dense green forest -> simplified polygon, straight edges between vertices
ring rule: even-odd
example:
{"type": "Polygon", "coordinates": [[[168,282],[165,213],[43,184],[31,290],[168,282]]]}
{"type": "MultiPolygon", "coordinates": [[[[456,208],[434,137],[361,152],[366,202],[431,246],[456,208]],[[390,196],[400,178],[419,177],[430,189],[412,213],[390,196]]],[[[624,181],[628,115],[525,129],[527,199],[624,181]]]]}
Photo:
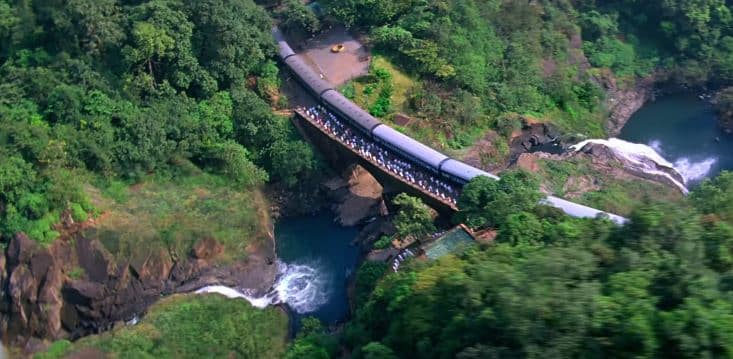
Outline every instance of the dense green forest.
{"type": "MultiPolygon", "coordinates": [[[[64,211],[80,222],[104,210],[125,214],[124,200],[145,204],[143,213],[159,223],[182,218],[196,229],[210,226],[196,212],[222,206],[218,199],[248,200],[232,189],[251,190],[268,181],[294,187],[318,168],[313,152],[273,110],[284,107],[271,35],[272,15],[250,0],[0,0],[0,234],[4,242],[19,230],[46,245],[61,235],[53,228],[64,211]],[[194,192],[204,180],[215,202],[191,201],[181,193],[194,192]],[[102,209],[94,205],[94,188],[116,200],[102,209]],[[145,183],[136,193],[129,188],[132,183],[145,183]]],[[[508,172],[498,182],[480,178],[465,186],[455,220],[479,229],[497,229],[496,240],[435,261],[409,261],[395,274],[383,263],[365,262],[356,274],[353,317],[338,334],[331,334],[316,321],[307,320],[284,356],[292,358],[337,358],[343,348],[355,358],[644,357],[731,357],[733,348],[733,174],[726,173],[705,182],[682,201],[671,203],[649,201],[631,212],[629,224],[617,227],[607,220],[573,219],[551,208],[537,205],[539,180],[524,172],[508,172]]],[[[377,101],[369,110],[389,115],[394,66],[416,82],[404,94],[408,113],[425,120],[431,140],[454,149],[465,148],[491,128],[502,137],[495,142],[497,156],[506,154],[507,141],[523,115],[548,120],[566,132],[605,136],[604,95],[610,86],[631,87],[638,78],[655,75],[685,85],[729,84],[733,78],[733,16],[727,0],[538,0],[322,0],[327,16],[367,35],[382,64],[371,73],[377,101]]],[[[57,341],[44,356],[59,357],[87,347],[122,357],[278,357],[284,352],[284,316],[273,308],[261,312],[244,303],[208,296],[191,299],[173,298],[158,304],[140,325],[73,343],[57,341]]],[[[431,210],[413,197],[397,196],[395,222],[399,236],[422,235],[435,231],[431,210]]],[[[285,1],[271,13],[290,31],[318,32],[322,22],[299,1],[285,1]]],[[[241,249],[239,226],[250,227],[251,216],[239,213],[214,227],[227,247],[241,249]]],[[[196,230],[182,228],[172,249],[185,253],[196,230]]],[[[130,231],[132,240],[145,239],[130,231]]]]}
{"type": "MultiPolygon", "coordinates": [[[[366,262],[356,275],[356,312],[340,338],[353,350],[356,358],[408,358],[621,357],[728,357],[733,355],[733,202],[733,173],[726,173],[703,184],[682,203],[651,203],[636,209],[627,225],[620,228],[609,221],[573,219],[553,209],[537,206],[537,182],[526,174],[514,173],[498,182],[475,180],[461,198],[465,209],[461,216],[476,226],[495,226],[499,228],[497,241],[434,261],[412,261],[398,272],[385,275],[387,268],[383,263],[366,262]],[[504,191],[510,183],[512,191],[504,191]]],[[[326,358],[332,344],[316,333],[299,337],[290,352],[309,353],[314,357],[326,358]]]]}
{"type": "MultiPolygon", "coordinates": [[[[469,146],[488,129],[495,129],[505,140],[518,125],[518,116],[529,116],[553,123],[566,132],[601,137],[605,134],[604,92],[611,87],[632,87],[637,78],[653,74],[687,85],[697,85],[709,82],[725,84],[733,80],[733,35],[730,5],[724,0],[639,1],[635,0],[594,1],[545,0],[541,1],[409,0],[323,0],[327,14],[367,34],[372,46],[420,81],[410,90],[405,108],[393,108],[423,120],[420,125],[432,130],[409,129],[415,134],[436,144],[452,148],[469,146]]],[[[507,152],[500,139],[495,141],[498,157],[507,152]]]]}
{"type": "Polygon", "coordinates": [[[22,230],[36,240],[47,243],[59,235],[52,227],[63,210],[71,210],[78,221],[95,212],[85,188],[89,183],[104,188],[114,181],[133,183],[153,174],[174,180],[188,172],[189,163],[228,179],[231,185],[249,189],[269,179],[293,186],[298,177],[314,168],[313,151],[297,138],[287,120],[273,114],[272,108],[282,105],[287,100],[278,94],[278,69],[274,61],[274,45],[270,32],[272,23],[268,14],[251,0],[155,1],[78,0],[60,1],[1,1],[0,6],[0,199],[0,233],[4,238],[22,230]]]}

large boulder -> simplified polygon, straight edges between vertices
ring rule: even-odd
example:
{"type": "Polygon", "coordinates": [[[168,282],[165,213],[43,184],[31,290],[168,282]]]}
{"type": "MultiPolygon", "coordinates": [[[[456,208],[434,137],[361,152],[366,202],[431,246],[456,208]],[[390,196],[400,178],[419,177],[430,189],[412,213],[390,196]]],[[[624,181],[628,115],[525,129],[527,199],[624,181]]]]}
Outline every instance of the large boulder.
{"type": "Polygon", "coordinates": [[[216,239],[209,237],[207,237],[200,240],[196,243],[192,249],[192,254],[194,258],[205,260],[209,260],[214,258],[220,254],[224,251],[224,247],[216,239]]]}
{"type": "Polygon", "coordinates": [[[341,225],[348,226],[353,226],[371,217],[380,215],[384,207],[381,205],[383,201],[382,196],[383,188],[379,182],[365,169],[358,165],[352,165],[342,174],[343,180],[331,180],[325,184],[331,191],[331,195],[333,200],[336,204],[334,209],[337,215],[337,219],[341,225]]]}

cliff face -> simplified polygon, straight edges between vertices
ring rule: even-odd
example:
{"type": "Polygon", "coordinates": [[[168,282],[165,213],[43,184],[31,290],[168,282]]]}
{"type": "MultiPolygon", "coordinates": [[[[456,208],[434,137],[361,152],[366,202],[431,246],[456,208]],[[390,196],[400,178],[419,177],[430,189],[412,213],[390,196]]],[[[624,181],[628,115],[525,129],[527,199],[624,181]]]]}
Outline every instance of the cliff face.
{"type": "Polygon", "coordinates": [[[609,137],[613,137],[619,134],[621,130],[634,113],[640,109],[643,105],[653,97],[654,91],[654,85],[657,80],[657,76],[653,75],[640,79],[632,86],[627,88],[619,86],[613,76],[609,74],[601,77],[600,81],[607,93],[605,104],[609,114],[606,127],[609,137]]]}
{"type": "Polygon", "coordinates": [[[365,169],[359,165],[351,165],[344,171],[340,177],[334,177],[323,183],[323,186],[327,189],[334,212],[336,213],[338,222],[344,226],[353,226],[360,223],[369,218],[386,214],[386,207],[382,198],[383,188],[379,182],[365,169]]]}
{"type": "Polygon", "coordinates": [[[247,263],[242,262],[223,267],[216,266],[214,261],[224,248],[213,238],[200,239],[186,258],[173,259],[165,250],[150,252],[130,258],[116,258],[98,241],[77,234],[57,241],[44,248],[21,233],[10,240],[4,256],[0,256],[0,279],[2,300],[0,308],[0,330],[11,345],[24,347],[30,353],[45,339],[76,338],[109,329],[143,313],[147,307],[163,295],[192,290],[207,284],[220,283],[250,287],[256,292],[265,292],[274,281],[276,269],[267,255],[272,249],[264,250],[248,259],[247,263]]]}

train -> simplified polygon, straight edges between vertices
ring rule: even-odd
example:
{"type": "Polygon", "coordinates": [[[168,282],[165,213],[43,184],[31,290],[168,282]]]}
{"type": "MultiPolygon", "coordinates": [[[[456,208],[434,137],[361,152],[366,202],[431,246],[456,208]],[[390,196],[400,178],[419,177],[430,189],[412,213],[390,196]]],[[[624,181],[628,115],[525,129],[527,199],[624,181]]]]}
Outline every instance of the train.
{"type": "MultiPolygon", "coordinates": [[[[312,69],[310,65],[290,47],[285,37],[279,29],[275,27],[272,31],[278,50],[279,59],[308,92],[331,111],[347,121],[365,136],[393,151],[418,164],[437,175],[462,185],[467,183],[477,176],[485,176],[498,181],[499,177],[450,157],[386,125],[344,96],[312,69]]],[[[552,196],[543,200],[545,204],[559,208],[571,216],[593,218],[602,215],[619,224],[625,223],[627,219],[620,216],[595,209],[552,196]]]]}

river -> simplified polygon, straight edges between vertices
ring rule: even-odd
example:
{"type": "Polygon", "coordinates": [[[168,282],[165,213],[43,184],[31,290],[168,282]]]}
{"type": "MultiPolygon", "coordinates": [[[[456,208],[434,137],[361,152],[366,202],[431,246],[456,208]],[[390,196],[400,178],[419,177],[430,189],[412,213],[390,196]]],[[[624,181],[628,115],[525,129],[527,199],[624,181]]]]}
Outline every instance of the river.
{"type": "Polygon", "coordinates": [[[619,138],[631,142],[645,144],[652,148],[668,161],[672,163],[687,181],[688,186],[693,185],[706,177],[714,176],[723,170],[733,170],[733,136],[725,134],[719,129],[713,107],[708,101],[701,100],[697,95],[687,93],[663,96],[647,104],[634,114],[621,131],[619,138]]]}
{"type": "Polygon", "coordinates": [[[306,316],[314,316],[326,324],[330,324],[344,320],[350,311],[347,295],[347,280],[355,272],[359,259],[359,248],[349,244],[357,236],[358,230],[354,227],[343,227],[334,222],[334,215],[329,212],[322,212],[317,215],[282,219],[278,221],[275,227],[278,258],[286,267],[277,285],[281,298],[292,309],[298,321],[306,316]]]}

